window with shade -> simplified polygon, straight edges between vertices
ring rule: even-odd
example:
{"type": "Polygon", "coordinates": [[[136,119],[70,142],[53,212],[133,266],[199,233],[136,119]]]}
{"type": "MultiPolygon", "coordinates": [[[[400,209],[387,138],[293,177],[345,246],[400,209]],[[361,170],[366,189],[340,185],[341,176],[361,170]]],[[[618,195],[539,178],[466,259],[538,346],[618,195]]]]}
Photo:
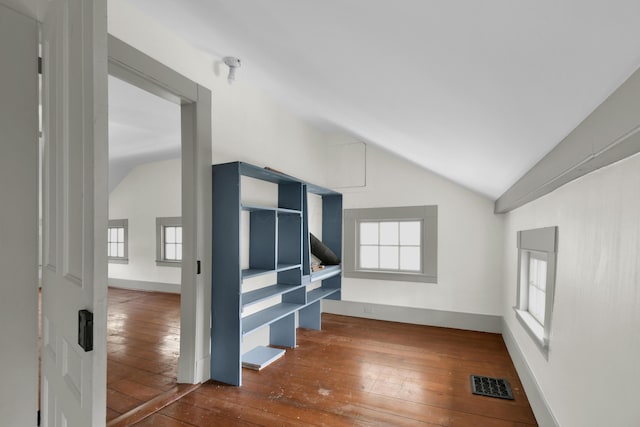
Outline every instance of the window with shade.
{"type": "Polygon", "coordinates": [[[557,252],[557,226],[520,231],[517,235],[518,257],[518,283],[516,304],[514,308],[517,318],[546,357],[551,335],[551,323],[555,285],[555,275],[557,252]]]}
{"type": "Polygon", "coordinates": [[[182,253],[183,245],[181,217],[162,217],[156,219],[156,264],[168,266],[180,266],[182,259],[182,253]]]}
{"type": "Polygon", "coordinates": [[[128,220],[124,219],[119,219],[117,220],[109,220],[107,238],[107,251],[108,261],[112,263],[128,263],[128,220]]]}
{"type": "Polygon", "coordinates": [[[411,206],[409,207],[394,207],[355,209],[344,210],[345,226],[344,276],[349,277],[396,281],[409,281],[437,283],[437,206],[411,206]]]}

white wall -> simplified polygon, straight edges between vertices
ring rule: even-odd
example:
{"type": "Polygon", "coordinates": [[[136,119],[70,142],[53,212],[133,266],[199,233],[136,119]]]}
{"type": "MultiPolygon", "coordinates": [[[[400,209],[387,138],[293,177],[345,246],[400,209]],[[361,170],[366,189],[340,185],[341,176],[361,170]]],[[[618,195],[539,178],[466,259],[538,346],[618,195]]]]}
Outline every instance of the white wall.
{"type": "Polygon", "coordinates": [[[144,164],[136,167],[122,180],[110,194],[109,201],[109,219],[128,219],[128,252],[129,264],[109,263],[109,278],[123,279],[135,281],[180,284],[181,268],[156,265],[156,217],[181,217],[181,166],[180,159],[174,159],[144,164]]]}
{"type": "Polygon", "coordinates": [[[505,320],[559,424],[564,427],[613,426],[640,426],[640,408],[638,404],[640,373],[640,154],[612,165],[594,172],[566,185],[543,197],[509,213],[505,217],[503,313],[505,320]],[[548,360],[544,357],[516,319],[512,307],[515,303],[517,261],[516,232],[520,230],[557,225],[559,229],[556,284],[548,360]]]}
{"type": "Polygon", "coordinates": [[[388,152],[370,145],[366,149],[366,188],[342,189],[344,209],[393,206],[438,205],[438,284],[415,283],[343,278],[342,300],[377,304],[470,313],[496,315],[501,314],[502,218],[494,214],[492,201],[388,152]]]}
{"type": "MultiPolygon", "coordinates": [[[[215,66],[222,59],[212,57],[186,43],[122,0],[109,0],[109,33],[122,40],[201,85],[212,90],[212,115],[213,163],[241,160],[260,166],[269,166],[302,179],[323,185],[326,179],[324,134],[287,112],[266,95],[243,81],[241,70],[234,85],[228,85],[226,77],[226,66],[215,66]]],[[[243,67],[249,67],[251,63],[243,63],[243,67]]]]}

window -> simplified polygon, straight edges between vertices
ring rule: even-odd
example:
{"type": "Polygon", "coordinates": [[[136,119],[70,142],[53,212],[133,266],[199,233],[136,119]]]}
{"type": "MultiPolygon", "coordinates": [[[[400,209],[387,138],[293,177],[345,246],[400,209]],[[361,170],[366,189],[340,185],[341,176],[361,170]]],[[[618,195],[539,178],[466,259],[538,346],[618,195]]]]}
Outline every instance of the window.
{"type": "Polygon", "coordinates": [[[109,220],[108,226],[107,247],[108,262],[113,263],[128,263],[128,219],[119,219],[117,220],[109,220]]]}
{"type": "Polygon", "coordinates": [[[180,266],[182,259],[182,232],[181,217],[164,217],[160,218],[156,218],[156,264],[167,266],[180,266]]]}
{"type": "Polygon", "coordinates": [[[555,273],[557,245],[557,227],[543,228],[518,232],[518,261],[519,265],[517,301],[514,308],[517,318],[546,356],[548,349],[555,282],[555,273]]]}
{"type": "Polygon", "coordinates": [[[345,248],[344,271],[345,277],[364,278],[397,281],[408,281],[437,283],[437,206],[413,206],[411,207],[394,207],[345,210],[345,248]]]}

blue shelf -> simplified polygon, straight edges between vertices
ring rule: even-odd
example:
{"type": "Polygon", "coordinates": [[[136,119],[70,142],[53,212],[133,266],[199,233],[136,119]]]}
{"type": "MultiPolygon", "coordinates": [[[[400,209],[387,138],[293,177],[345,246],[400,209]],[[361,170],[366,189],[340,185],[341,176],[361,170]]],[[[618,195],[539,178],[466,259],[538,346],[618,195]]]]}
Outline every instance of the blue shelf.
{"type": "Polygon", "coordinates": [[[242,355],[242,363],[243,367],[256,370],[260,370],[282,357],[285,353],[284,349],[263,346],[259,346],[242,355]]]}
{"type": "Polygon", "coordinates": [[[291,264],[279,263],[276,270],[274,271],[279,272],[281,272],[294,269],[297,268],[301,268],[301,264],[291,264]]]}
{"type": "Polygon", "coordinates": [[[314,185],[285,174],[240,162],[233,162],[212,166],[213,243],[211,308],[212,312],[211,337],[211,379],[238,386],[242,385],[242,367],[245,363],[258,370],[283,353],[275,348],[296,348],[296,318],[300,326],[319,330],[321,326],[321,298],[339,299],[341,286],[341,266],[331,266],[310,275],[309,266],[310,254],[308,194],[315,193],[322,197],[322,240],[340,258],[342,247],[342,196],[337,192],[314,185]],[[276,184],[278,193],[277,202],[270,206],[242,202],[243,176],[254,178],[276,184]],[[268,326],[269,347],[260,347],[250,352],[243,351],[243,336],[268,326]],[[242,292],[243,280],[268,274],[277,275],[274,279],[261,288],[242,292]],[[248,236],[249,268],[242,269],[240,255],[248,236]],[[322,287],[308,291],[306,284],[322,280],[322,287]],[[246,212],[250,219],[247,231],[241,212],[246,212]],[[245,313],[258,310],[243,317],[243,310],[251,306],[245,313]],[[275,304],[265,307],[255,305],[260,304],[275,304]]]}
{"type": "Polygon", "coordinates": [[[242,278],[243,280],[249,278],[258,276],[275,272],[275,270],[270,269],[266,269],[248,268],[250,269],[246,269],[242,270],[242,278]]]}
{"type": "Polygon", "coordinates": [[[283,303],[278,304],[257,312],[242,319],[242,331],[243,335],[247,335],[259,329],[287,316],[295,312],[304,306],[303,304],[283,303]]]}
{"type": "Polygon", "coordinates": [[[242,209],[246,211],[252,212],[263,211],[271,211],[275,212],[279,214],[290,214],[299,216],[303,213],[299,210],[281,208],[261,206],[253,205],[242,205],[242,209]]]}
{"type": "Polygon", "coordinates": [[[327,279],[340,274],[342,270],[340,265],[335,265],[331,266],[327,266],[323,269],[312,273],[308,276],[303,276],[303,283],[306,284],[312,283],[318,281],[327,279]]]}
{"type": "Polygon", "coordinates": [[[275,284],[269,286],[246,292],[242,294],[242,301],[243,307],[247,307],[254,304],[267,299],[293,291],[302,287],[301,285],[275,284]]]}
{"type": "Polygon", "coordinates": [[[339,288],[317,288],[307,292],[307,306],[315,302],[325,298],[339,291],[339,288]]]}
{"type": "Polygon", "coordinates": [[[242,270],[242,280],[254,277],[271,273],[276,273],[285,271],[290,270],[301,267],[301,264],[289,264],[279,263],[276,269],[267,269],[251,268],[242,270]]]}

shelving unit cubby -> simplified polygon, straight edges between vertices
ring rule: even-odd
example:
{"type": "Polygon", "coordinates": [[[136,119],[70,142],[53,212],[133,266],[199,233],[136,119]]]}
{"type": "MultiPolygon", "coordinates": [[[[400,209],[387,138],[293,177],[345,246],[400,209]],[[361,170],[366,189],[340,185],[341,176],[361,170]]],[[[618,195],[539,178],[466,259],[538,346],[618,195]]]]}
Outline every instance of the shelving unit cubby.
{"type": "Polygon", "coordinates": [[[342,244],[342,194],[317,186],[284,174],[240,162],[213,165],[213,258],[212,281],[211,378],[224,383],[241,386],[243,355],[247,357],[246,363],[254,369],[259,369],[279,356],[277,347],[296,347],[296,312],[298,327],[320,330],[321,326],[321,299],[341,299],[341,265],[329,266],[317,272],[310,272],[310,252],[308,194],[316,194],[322,198],[322,240],[340,259],[342,244]],[[241,180],[243,176],[276,184],[278,191],[278,207],[271,207],[242,203],[242,189],[241,180]],[[243,349],[243,337],[264,327],[269,327],[269,344],[274,347],[250,349],[243,349]],[[243,211],[249,212],[249,266],[243,269],[241,264],[242,236],[241,215],[243,211]],[[243,281],[265,274],[275,275],[275,283],[243,292],[243,281]],[[257,311],[245,310],[258,307],[257,311]],[[277,302],[262,306],[273,300],[277,302]]]}

